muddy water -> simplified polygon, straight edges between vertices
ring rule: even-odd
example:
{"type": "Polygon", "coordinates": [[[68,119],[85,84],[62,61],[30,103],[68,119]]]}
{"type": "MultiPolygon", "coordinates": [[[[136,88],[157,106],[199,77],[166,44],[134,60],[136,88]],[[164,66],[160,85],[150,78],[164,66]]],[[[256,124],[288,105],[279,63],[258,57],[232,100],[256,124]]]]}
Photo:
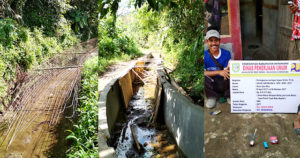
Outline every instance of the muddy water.
{"type": "Polygon", "coordinates": [[[115,131],[119,136],[114,144],[116,148],[116,152],[119,158],[131,157],[156,157],[154,156],[163,157],[183,157],[179,152],[175,142],[168,132],[165,126],[161,125],[156,128],[148,123],[152,113],[153,113],[151,106],[153,101],[151,100],[146,100],[144,97],[145,90],[142,86],[132,98],[129,104],[128,110],[126,112],[126,119],[118,123],[120,129],[115,131]],[[138,150],[132,134],[130,125],[132,126],[138,142],[141,148],[142,149],[138,150]]]}
{"type": "Polygon", "coordinates": [[[64,144],[61,140],[65,140],[65,128],[67,124],[63,117],[61,110],[67,97],[66,93],[69,88],[70,83],[76,74],[76,70],[64,70],[64,73],[59,73],[56,78],[52,78],[41,88],[35,93],[33,93],[33,97],[29,97],[25,98],[26,102],[14,116],[16,116],[8,128],[1,133],[0,139],[1,143],[0,152],[0,158],[5,157],[13,158],[14,157],[23,158],[32,157],[57,157],[53,155],[59,155],[59,157],[64,157],[66,140],[64,144]],[[54,149],[61,149],[55,151],[54,149]],[[64,145],[64,147],[59,145],[64,145]],[[61,146],[57,148],[56,146],[61,146]]]}

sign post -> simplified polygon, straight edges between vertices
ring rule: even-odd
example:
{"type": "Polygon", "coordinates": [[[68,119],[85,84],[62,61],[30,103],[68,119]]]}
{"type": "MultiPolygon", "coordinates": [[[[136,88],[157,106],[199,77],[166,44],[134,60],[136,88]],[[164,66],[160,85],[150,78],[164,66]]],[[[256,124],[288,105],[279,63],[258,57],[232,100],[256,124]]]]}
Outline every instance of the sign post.
{"type": "Polygon", "coordinates": [[[300,103],[300,61],[244,61],[235,60],[230,62],[230,77],[231,109],[231,113],[297,113],[297,108],[300,103]]]}

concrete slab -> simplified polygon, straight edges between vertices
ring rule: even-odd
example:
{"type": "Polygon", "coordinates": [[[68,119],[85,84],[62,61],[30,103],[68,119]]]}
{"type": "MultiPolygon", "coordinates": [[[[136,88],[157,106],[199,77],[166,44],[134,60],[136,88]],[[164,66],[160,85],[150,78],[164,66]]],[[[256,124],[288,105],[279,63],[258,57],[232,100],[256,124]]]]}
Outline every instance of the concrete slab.
{"type": "Polygon", "coordinates": [[[119,84],[121,88],[123,96],[123,98],[125,105],[126,109],[128,108],[129,102],[131,99],[133,95],[132,81],[131,77],[131,73],[127,73],[126,75],[119,79],[119,84]]]}

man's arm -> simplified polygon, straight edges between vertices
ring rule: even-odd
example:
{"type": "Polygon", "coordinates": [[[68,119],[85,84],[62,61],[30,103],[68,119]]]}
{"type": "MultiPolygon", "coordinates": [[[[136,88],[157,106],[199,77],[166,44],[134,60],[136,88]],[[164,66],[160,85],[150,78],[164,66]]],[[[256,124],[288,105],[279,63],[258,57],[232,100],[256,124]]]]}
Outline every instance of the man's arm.
{"type": "Polygon", "coordinates": [[[231,59],[229,59],[227,66],[225,69],[230,71],[230,65],[231,59]]]}
{"type": "Polygon", "coordinates": [[[294,5],[289,5],[290,10],[292,14],[296,14],[294,13],[298,10],[298,6],[294,5]]]}
{"type": "Polygon", "coordinates": [[[224,77],[225,81],[226,80],[230,78],[229,70],[227,69],[223,69],[225,70],[211,71],[206,71],[205,69],[204,74],[206,76],[207,76],[211,77],[219,75],[224,77]]]}

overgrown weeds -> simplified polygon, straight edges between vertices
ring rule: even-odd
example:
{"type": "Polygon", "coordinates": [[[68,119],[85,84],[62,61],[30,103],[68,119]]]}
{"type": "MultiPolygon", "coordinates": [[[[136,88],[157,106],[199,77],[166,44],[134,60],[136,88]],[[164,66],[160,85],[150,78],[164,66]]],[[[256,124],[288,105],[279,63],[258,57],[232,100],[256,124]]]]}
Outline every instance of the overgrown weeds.
{"type": "Polygon", "coordinates": [[[98,110],[97,101],[98,95],[97,91],[98,85],[98,76],[97,72],[99,68],[98,61],[98,57],[93,58],[89,59],[85,62],[82,74],[81,88],[79,92],[79,107],[77,110],[78,116],[78,120],[76,121],[72,130],[67,130],[71,133],[65,138],[72,141],[72,145],[67,152],[67,157],[73,158],[77,158],[79,157],[83,158],[90,157],[88,158],[98,157],[97,131],[98,123],[98,110]]]}
{"type": "Polygon", "coordinates": [[[112,15],[108,14],[107,14],[105,18],[99,20],[99,42],[98,46],[99,52],[99,57],[105,59],[117,58],[121,56],[126,56],[126,55],[131,57],[134,58],[141,55],[142,53],[140,52],[132,38],[130,38],[126,35],[122,29],[122,28],[116,26],[115,19],[112,15]]]}
{"type": "Polygon", "coordinates": [[[67,37],[62,40],[58,37],[49,37],[45,36],[43,32],[40,28],[35,28],[31,31],[29,28],[21,26],[15,21],[11,19],[7,18],[8,19],[0,19],[0,68],[0,98],[6,95],[7,87],[13,83],[16,77],[16,70],[17,64],[23,71],[27,71],[40,64],[52,56],[56,53],[60,52],[69,47],[79,42],[78,38],[69,30],[67,37]]]}
{"type": "Polygon", "coordinates": [[[133,40],[124,34],[120,28],[115,27],[114,18],[108,14],[105,20],[100,20],[99,25],[98,58],[89,59],[85,63],[84,68],[82,74],[81,89],[79,93],[80,107],[77,109],[79,117],[75,124],[73,130],[68,130],[71,134],[65,138],[72,141],[72,145],[67,152],[67,157],[83,157],[81,158],[90,157],[88,158],[98,157],[97,131],[98,119],[98,112],[97,99],[98,95],[97,91],[98,85],[98,76],[105,72],[110,65],[119,61],[124,61],[132,59],[141,55],[143,55],[136,46],[133,40]]]}

